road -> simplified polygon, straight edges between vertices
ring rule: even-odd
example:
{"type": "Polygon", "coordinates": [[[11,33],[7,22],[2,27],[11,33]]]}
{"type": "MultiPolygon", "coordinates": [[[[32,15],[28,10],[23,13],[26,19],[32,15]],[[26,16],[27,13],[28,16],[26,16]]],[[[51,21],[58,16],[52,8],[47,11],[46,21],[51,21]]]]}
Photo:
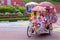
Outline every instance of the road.
{"type": "Polygon", "coordinates": [[[52,35],[48,35],[46,34],[34,36],[30,38],[27,37],[26,32],[27,27],[29,23],[29,21],[20,21],[14,22],[2,21],[0,23],[0,40],[60,40],[60,18],[59,20],[60,15],[59,17],[60,14],[56,15],[58,16],[58,20],[57,23],[53,24],[54,29],[53,30],[52,35]]]}

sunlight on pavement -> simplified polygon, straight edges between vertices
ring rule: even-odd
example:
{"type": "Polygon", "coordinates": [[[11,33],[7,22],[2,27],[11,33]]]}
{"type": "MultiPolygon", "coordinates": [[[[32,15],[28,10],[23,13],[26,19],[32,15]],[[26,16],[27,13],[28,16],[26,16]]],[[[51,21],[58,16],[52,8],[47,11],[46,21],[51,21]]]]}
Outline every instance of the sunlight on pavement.
{"type": "Polygon", "coordinates": [[[18,24],[23,26],[26,27],[29,25],[29,21],[21,21],[17,23],[20,23],[18,24]]]}
{"type": "Polygon", "coordinates": [[[54,28],[53,31],[57,31],[60,32],[60,28],[54,28]]]}
{"type": "Polygon", "coordinates": [[[29,22],[24,22],[24,25],[27,27],[29,24],[29,22]]]}

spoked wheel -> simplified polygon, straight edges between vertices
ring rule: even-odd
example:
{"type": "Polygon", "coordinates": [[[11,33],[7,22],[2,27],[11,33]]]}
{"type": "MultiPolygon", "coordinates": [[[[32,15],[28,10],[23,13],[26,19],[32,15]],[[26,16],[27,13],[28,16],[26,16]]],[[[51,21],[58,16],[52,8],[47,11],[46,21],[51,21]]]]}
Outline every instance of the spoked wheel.
{"type": "Polygon", "coordinates": [[[32,35],[32,27],[31,29],[28,25],[27,32],[27,36],[30,38],[32,35]]]}

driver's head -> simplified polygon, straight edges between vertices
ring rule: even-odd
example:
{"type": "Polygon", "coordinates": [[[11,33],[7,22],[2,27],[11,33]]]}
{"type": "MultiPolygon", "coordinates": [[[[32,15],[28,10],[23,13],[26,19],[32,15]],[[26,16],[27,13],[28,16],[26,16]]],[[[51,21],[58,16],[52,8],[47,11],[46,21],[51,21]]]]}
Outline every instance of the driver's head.
{"type": "Polygon", "coordinates": [[[47,14],[49,11],[50,13],[50,9],[46,9],[47,14]]]}
{"type": "Polygon", "coordinates": [[[44,16],[48,15],[47,14],[45,9],[43,12],[42,10],[42,15],[44,16]]]}

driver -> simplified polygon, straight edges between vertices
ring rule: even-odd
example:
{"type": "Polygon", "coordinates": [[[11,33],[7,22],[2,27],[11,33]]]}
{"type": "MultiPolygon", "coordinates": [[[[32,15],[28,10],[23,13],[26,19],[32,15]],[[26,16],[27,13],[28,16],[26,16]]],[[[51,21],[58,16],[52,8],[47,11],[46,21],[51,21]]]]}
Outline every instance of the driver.
{"type": "Polygon", "coordinates": [[[40,16],[39,20],[41,21],[37,22],[41,25],[40,26],[36,31],[36,32],[41,31],[45,31],[42,29],[45,29],[45,18],[47,15],[46,14],[46,10],[43,10],[41,14],[40,12],[40,16]]]}

